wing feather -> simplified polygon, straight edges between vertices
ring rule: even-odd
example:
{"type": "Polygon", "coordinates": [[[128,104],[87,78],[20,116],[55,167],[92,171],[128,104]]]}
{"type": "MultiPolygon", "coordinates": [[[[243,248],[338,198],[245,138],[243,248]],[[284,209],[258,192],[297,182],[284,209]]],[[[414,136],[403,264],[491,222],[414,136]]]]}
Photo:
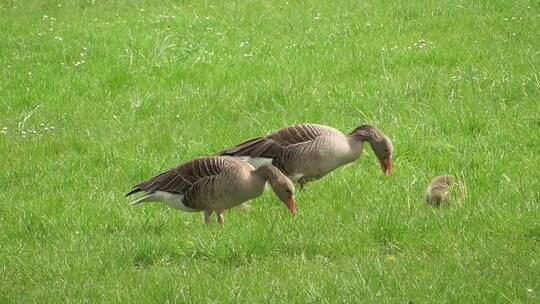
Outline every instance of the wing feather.
{"type": "Polygon", "coordinates": [[[236,161],[232,159],[216,159],[219,157],[205,157],[188,162],[137,185],[133,189],[129,194],[132,194],[140,191],[144,191],[148,193],[152,193],[158,191],[163,191],[173,193],[183,194],[195,184],[203,179],[215,176],[220,174],[236,161]]]}
{"type": "Polygon", "coordinates": [[[325,126],[312,124],[300,124],[285,128],[280,130],[265,137],[254,138],[244,142],[235,147],[220,152],[219,155],[240,156],[274,158],[283,152],[287,148],[299,144],[313,141],[323,135],[333,131],[334,129],[325,126]]]}

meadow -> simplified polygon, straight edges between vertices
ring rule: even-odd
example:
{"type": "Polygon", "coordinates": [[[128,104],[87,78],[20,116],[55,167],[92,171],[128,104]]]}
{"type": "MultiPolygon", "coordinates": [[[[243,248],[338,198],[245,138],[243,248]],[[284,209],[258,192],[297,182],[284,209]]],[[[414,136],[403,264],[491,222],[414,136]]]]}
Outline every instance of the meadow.
{"type": "Polygon", "coordinates": [[[540,297],[540,2],[531,0],[351,1],[186,1],[0,0],[0,302],[183,303],[426,303],[539,303],[540,297]],[[323,123],[347,132],[366,122],[377,126],[392,138],[395,147],[394,176],[384,176],[369,146],[359,161],[297,192],[299,213],[294,219],[270,191],[253,202],[251,212],[227,211],[225,227],[203,225],[202,214],[181,213],[158,203],[132,209],[124,195],[135,184],[193,158],[214,153],[252,137],[301,122],[323,123]],[[465,203],[438,209],[425,205],[424,191],[431,178],[444,173],[460,176],[469,188],[465,203]]]}

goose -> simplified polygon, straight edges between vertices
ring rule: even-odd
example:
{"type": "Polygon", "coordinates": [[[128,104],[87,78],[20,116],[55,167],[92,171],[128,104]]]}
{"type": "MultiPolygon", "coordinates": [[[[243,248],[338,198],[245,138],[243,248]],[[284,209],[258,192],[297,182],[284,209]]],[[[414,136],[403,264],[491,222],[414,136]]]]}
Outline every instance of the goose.
{"type": "Polygon", "coordinates": [[[277,131],[269,135],[248,140],[232,148],[221,151],[218,155],[235,157],[248,162],[256,167],[266,164],[272,164],[281,170],[294,182],[299,184],[302,189],[309,182],[318,180],[337,168],[353,162],[361,156],[365,142],[368,142],[378,159],[385,174],[392,175],[392,162],[393,146],[391,140],[376,127],[369,125],[361,125],[346,135],[334,128],[317,124],[298,124],[277,131]]]}
{"type": "Polygon", "coordinates": [[[131,206],[149,202],[160,202],[179,210],[189,212],[204,211],[204,224],[210,224],[212,212],[216,212],[218,224],[224,225],[224,211],[242,203],[260,196],[268,183],[280,200],[284,203],[294,216],[297,212],[293,183],[278,169],[271,165],[260,166],[256,169],[248,163],[229,157],[216,156],[200,158],[190,161],[139,184],[133,187],[126,197],[139,192],[145,192],[144,196],[132,202],[131,206]]]}
{"type": "Polygon", "coordinates": [[[453,199],[452,196],[457,194],[457,198],[460,200],[464,199],[466,195],[466,191],[464,185],[456,180],[453,176],[448,175],[444,175],[435,177],[428,186],[426,193],[426,199],[427,203],[431,205],[436,207],[445,206],[449,206],[453,199]],[[457,190],[457,193],[453,190],[457,190]],[[457,185],[457,189],[455,188],[457,185]]]}

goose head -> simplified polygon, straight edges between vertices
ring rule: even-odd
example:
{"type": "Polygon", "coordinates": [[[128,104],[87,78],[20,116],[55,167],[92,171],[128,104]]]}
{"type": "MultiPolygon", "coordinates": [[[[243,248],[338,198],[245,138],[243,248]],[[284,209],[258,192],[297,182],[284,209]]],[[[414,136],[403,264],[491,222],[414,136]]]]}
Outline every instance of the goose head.
{"type": "Polygon", "coordinates": [[[377,157],[385,174],[389,176],[392,175],[393,161],[392,163],[393,147],[391,140],[384,134],[380,139],[374,140],[371,144],[372,149],[377,157]]]}
{"type": "Polygon", "coordinates": [[[393,163],[392,159],[393,155],[393,146],[391,140],[382,132],[375,127],[370,125],[362,125],[351,132],[350,135],[360,140],[364,141],[368,141],[374,153],[378,159],[384,173],[389,176],[392,175],[393,163]]]}
{"type": "Polygon", "coordinates": [[[297,214],[297,209],[295,197],[295,189],[292,181],[277,168],[272,165],[265,165],[256,170],[260,171],[267,180],[276,196],[282,201],[291,212],[293,216],[297,214]]]}

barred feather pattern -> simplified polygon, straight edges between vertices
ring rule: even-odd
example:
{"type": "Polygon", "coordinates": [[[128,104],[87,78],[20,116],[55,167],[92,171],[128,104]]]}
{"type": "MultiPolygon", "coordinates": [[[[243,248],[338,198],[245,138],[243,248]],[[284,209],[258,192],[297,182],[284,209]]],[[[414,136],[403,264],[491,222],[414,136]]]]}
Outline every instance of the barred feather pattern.
{"type": "Polygon", "coordinates": [[[306,155],[315,155],[322,143],[321,137],[332,134],[341,134],[338,130],[326,126],[314,124],[299,124],[278,131],[265,137],[255,138],[244,142],[233,148],[220,152],[219,155],[240,156],[248,156],[252,158],[262,157],[263,158],[272,158],[272,164],[277,167],[284,173],[288,175],[292,174],[299,164],[306,161],[306,155]]]}
{"type": "Polygon", "coordinates": [[[150,194],[159,191],[178,194],[184,194],[183,202],[186,207],[197,209],[202,209],[201,202],[212,201],[220,193],[216,193],[216,189],[227,189],[231,186],[225,183],[236,180],[234,174],[238,174],[238,169],[242,169],[242,165],[239,161],[226,157],[207,157],[191,161],[161,174],[134,187],[135,191],[129,192],[144,191],[150,194]]]}
{"type": "Polygon", "coordinates": [[[363,150],[364,142],[368,142],[379,160],[384,167],[385,172],[391,174],[391,158],[393,149],[390,140],[376,128],[370,125],[362,125],[356,128],[350,133],[346,135],[333,128],[316,124],[301,124],[285,128],[264,137],[255,138],[244,142],[235,147],[223,151],[218,155],[237,157],[255,165],[263,161],[269,161],[294,181],[303,184],[307,181],[311,181],[319,179],[337,168],[353,162],[361,156],[363,150]]]}

